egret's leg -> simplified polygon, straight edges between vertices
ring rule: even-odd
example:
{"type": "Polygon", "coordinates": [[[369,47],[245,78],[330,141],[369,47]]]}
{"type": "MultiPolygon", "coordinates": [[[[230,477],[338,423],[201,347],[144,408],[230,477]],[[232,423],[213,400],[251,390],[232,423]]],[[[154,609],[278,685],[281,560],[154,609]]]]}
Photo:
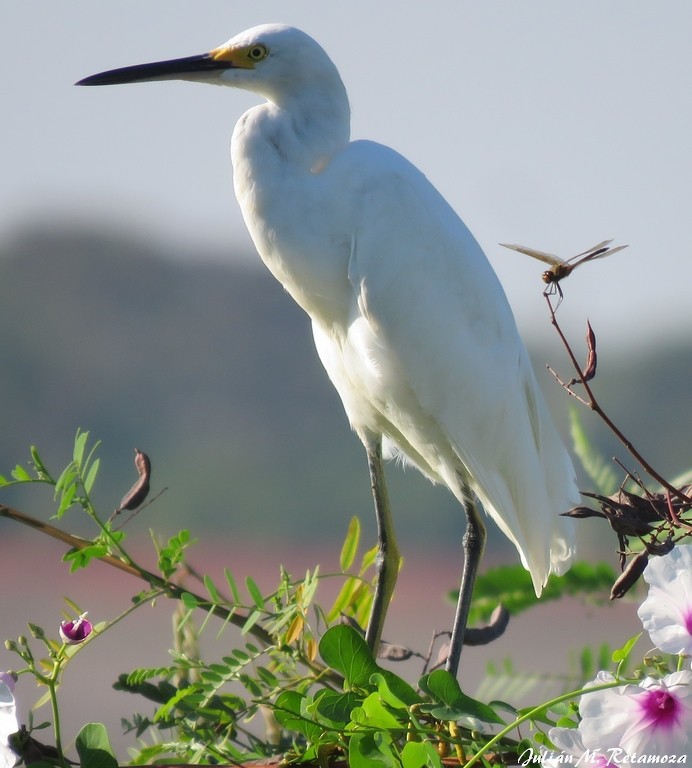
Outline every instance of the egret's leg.
{"type": "Polygon", "coordinates": [[[394,590],[400,563],[400,557],[396,541],[384,473],[381,438],[366,446],[377,525],[378,546],[379,550],[376,563],[377,579],[371,612],[366,633],[366,641],[375,656],[380,643],[386,613],[394,590]]]}
{"type": "Polygon", "coordinates": [[[458,668],[477,570],[482,557],[486,538],[486,531],[470,488],[464,482],[463,486],[464,498],[464,509],[466,517],[466,531],[463,538],[464,560],[461,583],[448,656],[445,669],[456,677],[458,668]]]}

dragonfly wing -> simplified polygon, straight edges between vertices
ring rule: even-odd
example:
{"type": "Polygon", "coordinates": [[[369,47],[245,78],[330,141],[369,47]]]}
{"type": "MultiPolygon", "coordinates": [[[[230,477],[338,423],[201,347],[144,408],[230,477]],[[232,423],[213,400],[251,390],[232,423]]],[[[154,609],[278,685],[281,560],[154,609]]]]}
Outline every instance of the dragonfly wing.
{"type": "Polygon", "coordinates": [[[603,253],[608,251],[608,247],[612,240],[612,238],[601,242],[566,260],[568,263],[583,257],[589,258],[593,258],[597,255],[596,251],[603,253]]]}
{"type": "Polygon", "coordinates": [[[611,255],[628,247],[628,245],[622,245],[612,248],[605,248],[602,252],[594,254],[594,255],[587,258],[591,259],[596,259],[611,255]]]}
{"type": "Polygon", "coordinates": [[[555,266],[563,263],[563,260],[553,254],[548,253],[515,244],[509,244],[501,243],[500,245],[503,247],[514,250],[539,260],[545,263],[555,266]]]}

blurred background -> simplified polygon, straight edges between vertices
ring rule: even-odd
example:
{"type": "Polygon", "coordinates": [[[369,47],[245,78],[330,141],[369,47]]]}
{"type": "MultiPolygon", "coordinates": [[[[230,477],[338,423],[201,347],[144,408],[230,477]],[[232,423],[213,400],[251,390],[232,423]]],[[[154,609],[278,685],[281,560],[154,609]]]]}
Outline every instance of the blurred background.
{"type": "MultiPolygon", "coordinates": [[[[661,473],[673,477],[689,467],[690,279],[688,216],[692,172],[689,34],[692,6],[680,0],[658,6],[642,0],[564,4],[509,0],[325,4],[304,0],[240,5],[208,0],[202,6],[174,0],[104,4],[26,0],[0,9],[2,120],[0,124],[0,474],[27,460],[33,443],[56,473],[69,461],[77,427],[101,441],[102,468],[94,499],[108,513],[134,481],[134,447],[147,451],[153,462],[153,491],[168,490],[127,527],[134,547],[150,558],[149,528],[167,536],[186,526],[200,539],[190,557],[218,575],[225,565],[272,588],[282,563],[298,576],[318,563],[333,570],[349,518],[358,514],[370,543],[375,541],[365,456],[314,353],[309,323],[259,263],[233,198],[228,146],[234,121],[258,99],[250,94],[178,82],[95,89],[73,88],[75,80],[103,69],[206,51],[247,27],[269,21],[286,21],[311,33],[335,59],[351,97],[354,136],[389,143],[419,166],[457,209],[481,242],[505,287],[557,421],[568,441],[567,410],[575,405],[544,370],[547,363],[571,376],[563,349],[549,324],[538,262],[496,245],[513,241],[568,257],[608,237],[630,248],[579,270],[567,281],[559,321],[580,350],[588,316],[598,337],[600,367],[595,391],[611,416],[661,473]]],[[[392,464],[389,475],[405,564],[389,627],[390,639],[425,649],[432,629],[448,627],[452,609],[444,594],[457,583],[463,516],[447,492],[392,464]]],[[[1,639],[23,633],[27,619],[57,629],[64,593],[77,601],[98,621],[121,611],[139,585],[99,567],[70,578],[59,546],[2,520],[0,524],[1,639]]],[[[485,661],[511,658],[536,672],[562,670],[567,656],[595,638],[620,642],[639,628],[634,605],[587,607],[572,602],[538,608],[490,649],[467,650],[465,687],[471,692],[482,678],[485,661]],[[552,636],[550,657],[536,636],[547,632],[552,636]]],[[[98,644],[84,652],[95,696],[104,697],[116,674],[133,666],[165,664],[172,606],[162,604],[130,626],[118,627],[106,656],[98,644]]],[[[616,540],[596,521],[580,525],[582,557],[615,563],[616,540]]],[[[0,501],[46,519],[52,512],[50,493],[2,491],[0,501]]],[[[606,456],[625,454],[589,412],[581,412],[585,430],[606,456]]],[[[74,707],[66,715],[69,728],[95,715],[73,675],[74,707]]],[[[102,705],[112,728],[137,705],[122,694],[102,705]]],[[[513,550],[493,529],[486,564],[516,561],[513,550]]],[[[24,708],[35,698],[21,682],[17,693],[24,708]]],[[[2,650],[0,668],[15,666],[15,659],[2,650]]]]}

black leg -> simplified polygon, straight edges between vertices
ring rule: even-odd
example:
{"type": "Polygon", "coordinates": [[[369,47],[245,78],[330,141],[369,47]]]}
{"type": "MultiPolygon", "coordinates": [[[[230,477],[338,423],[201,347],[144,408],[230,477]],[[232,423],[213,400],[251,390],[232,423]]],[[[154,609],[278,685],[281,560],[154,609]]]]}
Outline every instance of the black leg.
{"type": "Polygon", "coordinates": [[[464,560],[461,583],[448,656],[445,669],[456,677],[458,670],[461,653],[477,570],[482,557],[486,538],[486,531],[470,488],[464,482],[463,487],[465,501],[464,506],[467,524],[466,531],[463,538],[464,560]]]}
{"type": "Polygon", "coordinates": [[[377,655],[386,614],[394,590],[400,563],[400,557],[396,542],[385,481],[380,438],[375,444],[366,447],[375,509],[379,550],[376,563],[377,579],[371,612],[366,633],[366,640],[374,655],[377,655]]]}

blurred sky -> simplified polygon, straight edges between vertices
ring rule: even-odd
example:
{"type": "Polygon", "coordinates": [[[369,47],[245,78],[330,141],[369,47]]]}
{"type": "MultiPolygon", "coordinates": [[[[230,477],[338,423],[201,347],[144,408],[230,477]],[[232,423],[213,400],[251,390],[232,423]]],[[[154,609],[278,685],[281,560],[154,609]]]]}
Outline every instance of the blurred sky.
{"type": "Polygon", "coordinates": [[[496,245],[510,241],[569,256],[609,236],[631,248],[576,272],[565,287],[568,299],[561,310],[581,328],[587,313],[603,342],[619,350],[687,334],[691,318],[688,213],[692,204],[691,103],[690,99],[692,6],[687,0],[582,0],[578,4],[545,0],[470,0],[324,3],[310,0],[252,2],[157,0],[120,0],[116,2],[24,0],[3,5],[0,15],[2,113],[1,137],[0,233],[2,237],[43,216],[133,229],[164,242],[211,245],[230,260],[251,249],[232,192],[228,146],[232,126],[243,111],[259,100],[250,94],[186,83],[161,83],[93,89],[72,87],[75,80],[103,69],[205,51],[258,22],[283,21],[303,28],[321,42],[338,65],[351,97],[354,138],[370,138],[392,145],[419,166],[450,201],[482,243],[501,278],[523,329],[547,328],[539,263],[496,245]]]}

